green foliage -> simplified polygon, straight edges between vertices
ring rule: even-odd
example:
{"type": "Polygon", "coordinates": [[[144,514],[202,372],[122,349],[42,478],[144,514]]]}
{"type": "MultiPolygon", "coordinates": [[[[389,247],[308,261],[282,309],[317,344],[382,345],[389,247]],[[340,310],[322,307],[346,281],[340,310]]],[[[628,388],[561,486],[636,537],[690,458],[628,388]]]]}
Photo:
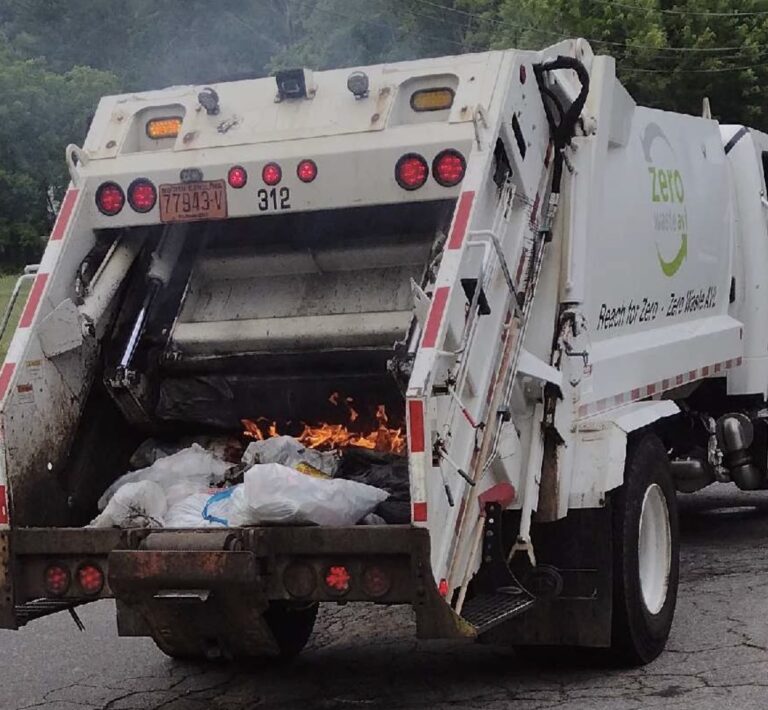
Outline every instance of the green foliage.
{"type": "Polygon", "coordinates": [[[105,91],[114,91],[118,84],[115,76],[86,67],[74,67],[62,74],[49,71],[41,60],[15,58],[6,46],[0,45],[0,262],[3,268],[14,267],[39,256],[41,236],[47,234],[53,216],[51,207],[59,201],[68,181],[64,159],[64,146],[83,138],[88,118],[95,108],[99,98],[105,91]]]}

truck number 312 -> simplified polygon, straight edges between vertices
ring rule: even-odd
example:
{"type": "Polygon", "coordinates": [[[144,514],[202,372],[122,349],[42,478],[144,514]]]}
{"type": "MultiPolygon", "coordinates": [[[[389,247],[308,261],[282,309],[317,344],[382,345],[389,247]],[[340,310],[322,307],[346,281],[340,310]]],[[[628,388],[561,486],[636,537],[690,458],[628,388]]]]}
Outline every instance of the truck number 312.
{"type": "Polygon", "coordinates": [[[258,201],[257,206],[260,211],[275,210],[285,210],[290,209],[290,191],[288,187],[281,187],[283,188],[259,189],[257,195],[258,201]]]}

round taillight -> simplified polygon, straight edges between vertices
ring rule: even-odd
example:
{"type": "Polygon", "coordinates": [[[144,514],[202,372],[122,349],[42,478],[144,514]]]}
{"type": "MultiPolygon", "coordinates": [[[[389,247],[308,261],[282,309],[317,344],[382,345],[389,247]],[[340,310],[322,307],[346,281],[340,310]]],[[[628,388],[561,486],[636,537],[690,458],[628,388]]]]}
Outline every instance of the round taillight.
{"type": "Polygon", "coordinates": [[[136,212],[143,213],[149,212],[155,205],[157,198],[157,192],[153,183],[145,178],[138,178],[132,182],[128,189],[128,201],[130,205],[136,212]]]}
{"type": "Polygon", "coordinates": [[[377,566],[371,566],[366,568],[362,575],[361,584],[363,590],[366,595],[373,598],[379,598],[384,596],[391,590],[391,579],[385,570],[377,566]]]}
{"type": "Polygon", "coordinates": [[[395,173],[396,182],[404,189],[409,190],[415,190],[423,186],[427,179],[429,170],[426,160],[421,155],[414,153],[409,153],[401,157],[396,164],[395,173]]]}
{"type": "Polygon", "coordinates": [[[282,171],[280,167],[277,163],[269,163],[262,169],[262,178],[265,183],[270,186],[276,185],[281,181],[282,175],[282,171]]]}
{"type": "Polygon", "coordinates": [[[433,163],[433,174],[434,178],[441,186],[448,187],[452,187],[458,184],[463,180],[466,168],[466,163],[462,154],[455,150],[449,149],[443,151],[437,155],[433,163]]]}
{"type": "Polygon", "coordinates": [[[87,563],[80,566],[77,571],[77,581],[80,588],[84,594],[90,596],[98,594],[103,589],[104,583],[104,576],[102,570],[94,564],[87,563]]]}
{"type": "Polygon", "coordinates": [[[305,183],[311,182],[316,178],[318,170],[315,162],[311,160],[307,159],[302,161],[298,164],[297,171],[297,175],[300,180],[305,183]]]}
{"type": "Polygon", "coordinates": [[[324,576],[324,581],[328,591],[334,594],[341,595],[346,594],[350,588],[351,575],[346,567],[342,565],[333,565],[328,567],[324,576]]]}
{"type": "Polygon", "coordinates": [[[286,568],[283,574],[283,582],[286,590],[292,597],[302,598],[310,596],[315,591],[316,585],[316,577],[314,569],[310,565],[303,563],[291,563],[286,568]]]}
{"type": "Polygon", "coordinates": [[[228,183],[232,188],[239,189],[245,186],[247,182],[247,171],[240,165],[231,167],[228,173],[228,183]]]}
{"type": "Polygon", "coordinates": [[[105,182],[98,187],[96,194],[96,203],[97,207],[102,214],[109,216],[113,216],[119,213],[123,208],[125,201],[125,196],[121,187],[113,182],[105,182]]]}
{"type": "Polygon", "coordinates": [[[59,564],[52,564],[45,569],[44,582],[45,588],[49,595],[58,597],[64,595],[69,588],[71,580],[68,568],[59,564]]]}

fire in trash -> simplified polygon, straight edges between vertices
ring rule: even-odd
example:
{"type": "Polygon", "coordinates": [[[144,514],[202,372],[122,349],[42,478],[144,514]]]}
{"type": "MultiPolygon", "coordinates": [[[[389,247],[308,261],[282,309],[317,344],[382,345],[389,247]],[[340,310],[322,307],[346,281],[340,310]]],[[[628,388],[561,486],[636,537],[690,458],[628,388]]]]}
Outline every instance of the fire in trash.
{"type": "MultiPolygon", "coordinates": [[[[406,441],[403,428],[390,428],[385,405],[378,405],[376,413],[376,427],[368,432],[351,431],[346,424],[336,424],[325,422],[314,424],[303,423],[303,429],[296,437],[302,444],[309,448],[325,450],[358,447],[385,453],[404,454],[406,441]]],[[[281,435],[275,422],[262,417],[254,420],[243,419],[244,436],[257,440],[262,440],[281,435]]],[[[355,422],[360,415],[352,407],[351,399],[347,398],[344,402],[347,406],[349,423],[355,422]]],[[[335,405],[341,404],[338,393],[334,393],[328,400],[335,405]]]]}

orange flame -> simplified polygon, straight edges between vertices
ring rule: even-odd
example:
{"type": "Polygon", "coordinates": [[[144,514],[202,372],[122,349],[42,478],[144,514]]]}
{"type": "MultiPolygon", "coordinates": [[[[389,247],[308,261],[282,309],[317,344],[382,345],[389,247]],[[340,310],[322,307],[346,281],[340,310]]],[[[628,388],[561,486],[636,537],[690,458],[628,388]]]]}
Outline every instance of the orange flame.
{"type": "MultiPolygon", "coordinates": [[[[406,441],[402,428],[389,428],[385,405],[378,405],[376,415],[378,425],[376,429],[368,433],[352,432],[343,424],[322,423],[315,425],[304,424],[304,429],[296,439],[309,448],[328,450],[350,447],[360,447],[382,452],[400,454],[405,453],[406,441]]],[[[258,440],[280,436],[276,422],[269,423],[266,427],[266,436],[258,422],[268,420],[260,418],[255,421],[243,418],[244,436],[258,440]]],[[[359,415],[350,405],[350,422],[354,422],[359,415]]]]}

